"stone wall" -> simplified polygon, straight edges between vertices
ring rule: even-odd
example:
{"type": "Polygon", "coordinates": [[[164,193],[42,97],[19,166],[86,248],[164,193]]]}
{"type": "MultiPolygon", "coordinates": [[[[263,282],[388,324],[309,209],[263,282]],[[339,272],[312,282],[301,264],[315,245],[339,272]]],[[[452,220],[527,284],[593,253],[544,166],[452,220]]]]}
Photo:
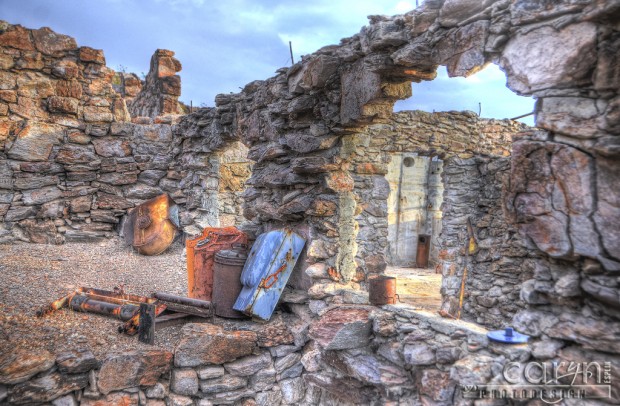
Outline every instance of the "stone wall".
{"type": "MultiPolygon", "coordinates": [[[[237,137],[250,147],[250,157],[256,161],[247,192],[245,213],[259,231],[288,224],[310,238],[305,266],[318,279],[308,293],[330,296],[335,303],[363,300],[363,295],[358,293],[367,272],[380,271],[384,265],[380,257],[372,257],[366,237],[372,232],[380,246],[386,246],[382,236],[383,221],[361,225],[369,208],[384,216],[385,206],[366,204],[369,197],[383,200],[386,192],[380,158],[369,154],[360,168],[350,159],[360,146],[368,145],[389,122],[394,101],[411,96],[410,82],[434,79],[438,65],[446,65],[449,76],[468,76],[494,61],[506,72],[508,86],[516,93],[537,98],[536,123],[543,131],[524,133],[514,145],[509,179],[502,197],[509,219],[525,241],[528,259],[521,265],[510,260],[524,255],[510,226],[499,225],[496,230],[508,230],[505,236],[493,235],[485,221],[499,217],[500,205],[486,201],[473,225],[480,243],[498,243],[507,257],[495,260],[489,247],[481,244],[470,268],[484,272],[470,292],[489,290],[497,294],[502,287],[488,284],[489,274],[503,275],[513,286],[530,275],[534,276],[523,284],[522,297],[530,307],[513,318],[519,330],[533,335],[544,350],[535,356],[563,361],[608,357],[605,353],[617,353],[615,336],[618,325],[618,289],[612,275],[618,268],[620,211],[613,185],[618,173],[618,43],[617,39],[618,3],[593,0],[566,2],[427,0],[418,10],[396,17],[373,16],[359,34],[342,40],[339,45],[325,47],[289,68],[280,69],[274,77],[248,84],[239,94],[218,97],[209,136],[237,137]],[[356,194],[356,189],[369,191],[370,196],[356,194]]],[[[495,309],[494,297],[473,296],[472,313],[478,320],[492,324],[508,319],[517,308],[495,309]]],[[[491,180],[492,167],[505,174],[505,162],[477,160],[478,151],[463,151],[463,173],[477,174],[483,181],[491,180]]],[[[463,140],[454,140],[451,149],[467,148],[463,140]]],[[[499,197],[497,184],[482,192],[499,197]]],[[[467,232],[454,233],[461,241],[467,232]]],[[[490,155],[508,155],[500,151],[490,155]]]]}
{"type": "Polygon", "coordinates": [[[440,238],[440,268],[442,275],[442,310],[454,315],[459,307],[461,286],[464,280],[465,285],[462,309],[462,317],[488,327],[502,328],[510,324],[513,316],[527,306],[520,296],[521,284],[533,275],[532,262],[527,258],[534,254],[526,250],[524,241],[515,228],[506,221],[502,200],[502,193],[507,184],[510,168],[510,157],[452,157],[445,161],[443,174],[445,191],[443,207],[442,230],[440,238]],[[473,245],[470,249],[470,240],[473,236],[473,245]]]}
{"type": "Polygon", "coordinates": [[[343,306],[326,309],[320,320],[310,324],[300,303],[292,304],[296,314],[277,314],[269,323],[263,324],[241,321],[184,325],[181,339],[173,352],[154,349],[106,354],[99,360],[86,347],[53,355],[43,349],[36,353],[20,350],[0,356],[0,401],[12,404],[51,403],[55,405],[145,404],[152,405],[181,405],[252,404],[261,405],[371,404],[393,401],[404,403],[435,402],[446,405],[464,401],[462,385],[490,383],[494,370],[501,370],[505,362],[517,360],[526,361],[532,350],[526,346],[509,347],[489,343],[484,329],[468,323],[450,321],[426,312],[415,312],[399,306],[388,306],[382,310],[367,306],[343,306]]]}
{"type": "Polygon", "coordinates": [[[229,224],[240,221],[239,193],[248,175],[248,164],[237,158],[232,164],[227,155],[240,157],[246,150],[238,145],[221,144],[219,149],[204,150],[179,121],[200,120],[202,112],[191,116],[165,115],[130,119],[123,96],[135,96],[148,114],[159,114],[159,96],[149,97],[153,83],[181,84],[174,70],[180,67],[168,51],[158,50],[152,60],[155,71],[149,73],[151,79],[140,94],[136,83],[130,86],[125,79],[120,95],[114,89],[114,81],[120,76],[105,66],[103,51],[78,46],[72,38],[55,33],[47,28],[32,30],[3,23],[0,38],[0,100],[0,242],[19,240],[42,243],[90,240],[113,236],[117,225],[127,209],[166,191],[181,207],[182,226],[190,234],[198,234],[205,225],[219,225],[218,205],[222,206],[229,224]],[[221,172],[220,159],[226,161],[221,172]],[[148,108],[148,100],[154,101],[154,105],[148,108]]]}
{"type": "MultiPolygon", "coordinates": [[[[157,49],[151,59],[149,72],[145,79],[145,83],[133,100],[128,103],[129,110],[132,117],[149,117],[154,118],[161,115],[170,114],[180,114],[184,112],[178,101],[178,99],[181,94],[181,77],[175,74],[181,70],[181,63],[174,56],[174,52],[167,50],[157,49]]],[[[123,74],[125,93],[127,92],[127,87],[137,87],[131,77],[129,84],[125,80],[127,77],[123,74]]]]}
{"type": "MultiPolygon", "coordinates": [[[[609,361],[616,372],[618,367],[620,320],[616,272],[619,268],[620,204],[614,187],[618,182],[618,95],[618,26],[620,6],[615,2],[592,0],[569,2],[426,0],[421,8],[396,17],[373,16],[360,33],[334,46],[325,47],[291,67],[278,70],[275,77],[247,84],[239,94],[216,96],[216,107],[197,113],[177,126],[184,135],[182,165],[202,167],[211,153],[240,140],[249,147],[249,158],[256,162],[246,188],[244,215],[253,222],[247,229],[259,232],[276,227],[291,226],[309,239],[306,257],[300,266],[312,280],[306,301],[303,291],[283,301],[303,321],[294,331],[307,333],[310,341],[293,339],[295,347],[305,346],[300,377],[280,381],[269,404],[278,404],[278,392],[287,403],[336,403],[337,392],[349,394],[348,402],[395,398],[450,403],[461,398],[456,385],[497,382],[506,359],[524,361],[530,358],[555,362],[609,361]],[[327,306],[365,303],[364,279],[386,265],[382,257],[368,255],[372,244],[362,238],[371,228],[362,222],[377,216],[376,229],[384,227],[386,189],[381,155],[368,155],[355,162],[356,149],[367,146],[390,126],[393,102],[411,96],[410,82],[434,79],[437,65],[446,65],[450,76],[468,76],[494,60],[505,70],[511,90],[537,98],[536,121],[539,131],[524,131],[513,144],[509,177],[501,196],[507,213],[500,221],[499,184],[507,172],[506,161],[495,158],[505,153],[484,152],[486,136],[479,138],[478,150],[467,150],[467,139],[447,137],[443,145],[459,152],[450,160],[446,157],[446,173],[468,177],[483,198],[481,207],[444,233],[454,239],[454,276],[458,277],[466,264],[476,278],[468,279],[470,296],[467,310],[477,320],[494,326],[517,310],[494,295],[507,286],[512,291],[521,279],[532,277],[522,284],[521,297],[529,306],[512,318],[518,330],[533,336],[531,347],[487,346],[483,330],[472,334],[473,327],[454,327],[460,323],[388,306],[387,326],[365,306],[347,306],[336,312],[327,306]],[[466,258],[462,244],[470,217],[479,249],[466,258]],[[512,227],[519,231],[526,244],[527,256],[522,265],[511,260],[524,257],[512,227]],[[499,245],[502,257],[498,259],[492,247],[499,245]],[[376,198],[377,208],[363,205],[376,198]],[[362,214],[374,210],[381,216],[362,214]]],[[[37,54],[18,47],[34,43],[17,30],[7,38],[18,43],[2,60],[10,101],[18,80],[10,69],[16,64],[38,64],[37,54]]],[[[208,375],[222,392],[242,397],[248,381],[230,373],[223,376],[208,375]]],[[[179,186],[193,190],[186,200],[205,210],[202,182],[209,178],[208,171],[179,186]]],[[[190,339],[198,343],[217,333],[202,334],[188,326],[190,339]]],[[[50,93],[44,85],[26,87],[24,94],[50,93]]],[[[32,96],[26,96],[12,108],[22,112],[32,96]]],[[[39,377],[53,384],[58,378],[53,373],[39,377]]],[[[618,397],[618,382],[612,381],[612,395],[618,397]]],[[[46,30],[33,35],[41,44],[46,30]]],[[[449,201],[455,214],[460,205],[449,201]]],[[[385,245],[380,231],[376,243],[385,245]]],[[[207,219],[197,209],[195,218],[207,219]]],[[[194,383],[194,372],[187,372],[194,383]]]]}

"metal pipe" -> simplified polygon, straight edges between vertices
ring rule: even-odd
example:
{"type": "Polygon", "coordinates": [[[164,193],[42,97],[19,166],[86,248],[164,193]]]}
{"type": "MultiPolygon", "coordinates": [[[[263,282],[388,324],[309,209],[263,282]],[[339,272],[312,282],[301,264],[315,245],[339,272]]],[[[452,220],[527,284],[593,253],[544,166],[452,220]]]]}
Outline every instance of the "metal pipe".
{"type": "Polygon", "coordinates": [[[509,119],[512,120],[516,120],[522,118],[527,117],[534,114],[536,112],[532,112],[525,114],[511,118],[509,119]]]}
{"type": "Polygon", "coordinates": [[[112,316],[121,320],[124,321],[131,319],[139,309],[137,306],[129,304],[121,305],[92,299],[86,296],[78,295],[72,298],[68,306],[73,310],[112,316]]]}
{"type": "Polygon", "coordinates": [[[400,236],[400,224],[401,218],[400,220],[401,214],[401,194],[402,184],[404,165],[405,154],[403,152],[401,155],[400,170],[397,191],[396,223],[396,238],[395,251],[394,255],[398,260],[398,255],[399,247],[398,240],[400,236]]]}
{"type": "Polygon", "coordinates": [[[114,292],[96,288],[92,288],[80,287],[79,291],[86,294],[100,296],[100,297],[111,298],[119,300],[141,303],[147,303],[153,300],[149,297],[124,293],[121,288],[121,292],[114,292]]]}
{"type": "Polygon", "coordinates": [[[39,310],[36,311],[36,316],[41,317],[48,314],[67,306],[71,299],[75,296],[77,292],[74,292],[57,300],[47,305],[42,306],[39,310]]]}
{"type": "Polygon", "coordinates": [[[155,292],[152,296],[156,298],[168,302],[207,309],[211,308],[212,304],[210,301],[178,296],[162,292],[155,292]]]}

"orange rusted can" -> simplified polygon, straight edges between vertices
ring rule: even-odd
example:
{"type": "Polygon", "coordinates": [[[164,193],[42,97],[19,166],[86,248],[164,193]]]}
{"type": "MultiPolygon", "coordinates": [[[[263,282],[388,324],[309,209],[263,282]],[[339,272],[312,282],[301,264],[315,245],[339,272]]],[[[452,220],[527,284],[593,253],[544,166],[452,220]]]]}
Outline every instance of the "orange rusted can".
{"type": "Polygon", "coordinates": [[[200,236],[194,239],[186,241],[187,255],[188,285],[188,297],[209,301],[212,301],[213,283],[214,281],[213,276],[215,256],[218,251],[231,249],[235,246],[247,246],[248,239],[246,234],[234,227],[226,227],[222,228],[205,228],[200,236]]]}
{"type": "Polygon", "coordinates": [[[397,278],[385,275],[376,275],[376,276],[369,278],[369,299],[371,304],[377,306],[388,304],[395,304],[397,296],[396,291],[396,279],[397,278]]]}

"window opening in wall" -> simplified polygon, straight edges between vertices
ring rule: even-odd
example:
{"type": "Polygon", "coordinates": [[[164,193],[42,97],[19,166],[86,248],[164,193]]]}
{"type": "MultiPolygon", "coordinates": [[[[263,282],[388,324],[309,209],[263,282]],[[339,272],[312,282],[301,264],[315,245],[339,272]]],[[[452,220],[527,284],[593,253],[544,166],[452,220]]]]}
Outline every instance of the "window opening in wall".
{"type": "Polygon", "coordinates": [[[430,310],[438,310],[441,304],[441,273],[435,273],[435,266],[438,261],[438,245],[437,240],[441,231],[443,187],[441,176],[443,161],[436,156],[421,156],[416,153],[401,152],[392,154],[386,177],[390,186],[390,193],[388,197],[388,263],[387,274],[398,277],[398,290],[401,302],[409,303],[430,310]]]}
{"type": "Polygon", "coordinates": [[[496,64],[489,64],[485,68],[473,75],[466,78],[460,77],[449,78],[446,67],[440,66],[437,70],[437,77],[433,80],[414,84],[413,91],[414,97],[398,101],[394,107],[394,111],[419,110],[430,112],[449,111],[472,111],[482,117],[489,118],[504,119],[527,115],[518,120],[528,125],[534,125],[534,116],[526,114],[534,110],[534,99],[530,97],[519,96],[506,87],[506,76],[496,64]]]}

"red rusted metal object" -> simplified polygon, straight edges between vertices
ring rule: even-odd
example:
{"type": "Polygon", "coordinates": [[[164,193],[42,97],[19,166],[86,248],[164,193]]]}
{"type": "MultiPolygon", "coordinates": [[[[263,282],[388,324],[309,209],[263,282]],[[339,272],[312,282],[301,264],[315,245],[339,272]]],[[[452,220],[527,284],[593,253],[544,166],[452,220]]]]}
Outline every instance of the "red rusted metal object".
{"type": "Polygon", "coordinates": [[[230,318],[245,318],[246,316],[242,313],[233,309],[233,306],[242,288],[240,279],[243,267],[247,259],[247,252],[237,249],[235,250],[223,250],[216,253],[215,258],[213,291],[212,295],[215,306],[215,314],[221,317],[230,318]]]}
{"type": "Polygon", "coordinates": [[[397,296],[396,291],[396,279],[397,278],[385,275],[376,275],[376,276],[369,278],[369,299],[371,304],[377,306],[388,304],[395,304],[397,296]]]}
{"type": "Polygon", "coordinates": [[[157,255],[165,251],[172,243],[179,227],[178,211],[178,207],[174,201],[166,194],[162,194],[141,204],[128,212],[126,220],[124,224],[122,232],[127,243],[131,245],[140,253],[144,255],[157,255]]]}
{"type": "Polygon", "coordinates": [[[208,301],[212,301],[213,283],[213,271],[215,255],[218,251],[231,249],[236,245],[247,245],[248,239],[246,234],[233,227],[227,227],[223,228],[205,228],[201,236],[186,242],[187,252],[188,286],[188,297],[208,301]]]}
{"type": "Polygon", "coordinates": [[[54,301],[47,305],[42,306],[41,308],[36,311],[36,316],[41,317],[51,313],[62,308],[67,307],[73,296],[77,294],[77,291],[54,301]]]}
{"type": "Polygon", "coordinates": [[[424,234],[419,234],[418,237],[416,259],[416,268],[428,268],[430,249],[430,242],[431,236],[424,234]]]}
{"type": "Polygon", "coordinates": [[[166,309],[166,305],[161,303],[156,303],[158,299],[125,293],[122,288],[117,288],[113,291],[92,288],[80,287],[70,294],[55,301],[48,305],[44,306],[35,313],[40,317],[62,308],[67,307],[73,310],[105,315],[114,317],[126,322],[123,326],[119,327],[119,331],[135,335],[138,331],[141,323],[139,310],[141,304],[155,305],[155,315],[159,315],[166,309]]]}

